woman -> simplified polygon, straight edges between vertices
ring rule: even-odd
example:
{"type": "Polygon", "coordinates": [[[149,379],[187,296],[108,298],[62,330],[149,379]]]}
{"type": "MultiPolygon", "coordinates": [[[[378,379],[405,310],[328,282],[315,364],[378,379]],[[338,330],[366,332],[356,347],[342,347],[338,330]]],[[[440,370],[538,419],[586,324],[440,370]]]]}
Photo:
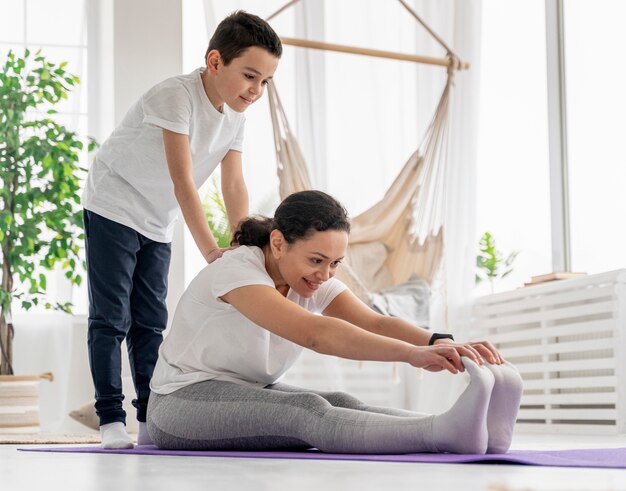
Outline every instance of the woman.
{"type": "Polygon", "coordinates": [[[152,380],[147,423],[149,433],[157,447],[171,449],[275,450],[316,448],[325,452],[360,453],[456,452],[463,453],[505,452],[509,447],[521,391],[521,378],[489,342],[459,344],[397,318],[380,316],[355,297],[342,283],[333,278],[346,252],[350,226],[345,209],[329,195],[318,191],[305,191],[288,196],[277,209],[274,218],[250,218],[241,223],[232,243],[239,246],[202,270],[189,286],[178,304],[170,333],[162,345],[152,380]],[[345,393],[311,391],[278,382],[304,348],[349,359],[403,362],[431,371],[470,372],[471,382],[452,408],[441,415],[427,415],[396,409],[371,407],[345,393]]]}

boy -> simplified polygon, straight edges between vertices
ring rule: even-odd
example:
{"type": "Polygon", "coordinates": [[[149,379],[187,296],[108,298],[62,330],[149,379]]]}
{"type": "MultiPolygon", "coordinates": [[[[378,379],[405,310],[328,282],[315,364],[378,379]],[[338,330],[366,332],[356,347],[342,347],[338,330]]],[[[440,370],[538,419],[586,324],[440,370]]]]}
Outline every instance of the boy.
{"type": "Polygon", "coordinates": [[[151,443],[145,426],[150,381],[167,321],[165,298],[174,224],[180,209],[199,249],[209,264],[222,255],[209,228],[197,190],[221,162],[222,194],[232,231],[248,214],[248,194],[243,177],[241,157],[245,109],[262,96],[264,88],[275,72],[282,50],[279,38],[269,25],[257,16],[239,10],[222,21],[211,38],[205,58],[206,66],[186,75],[170,78],[153,87],[139,99],[101,148],[89,172],[83,198],[89,295],[88,349],[103,448],[131,448],[134,444],[126,431],[121,378],[121,341],[126,338],[131,369],[137,396],[133,402],[139,423],[138,444],[151,443]]]}

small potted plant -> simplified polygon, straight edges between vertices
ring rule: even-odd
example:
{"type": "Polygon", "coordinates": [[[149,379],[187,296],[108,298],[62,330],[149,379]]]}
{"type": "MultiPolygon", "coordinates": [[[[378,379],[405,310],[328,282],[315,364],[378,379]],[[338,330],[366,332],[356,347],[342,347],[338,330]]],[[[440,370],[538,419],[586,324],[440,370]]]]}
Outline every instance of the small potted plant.
{"type": "Polygon", "coordinates": [[[494,282],[509,275],[513,270],[513,264],[518,254],[516,250],[503,259],[502,253],[496,247],[495,240],[489,232],[485,232],[479,242],[479,252],[476,263],[477,271],[475,277],[475,283],[478,284],[486,280],[488,280],[492,294],[494,291],[494,282]]]}
{"type": "MultiPolygon", "coordinates": [[[[84,262],[78,255],[83,237],[79,191],[85,169],[80,166],[79,159],[84,144],[77,134],[54,121],[54,105],[67,98],[67,93],[80,81],[77,77],[66,72],[64,63],[57,65],[47,60],[40,52],[32,53],[26,48],[22,57],[9,52],[0,68],[0,264],[2,271],[0,290],[0,379],[5,387],[9,381],[32,381],[36,396],[38,376],[15,375],[13,369],[13,349],[14,328],[11,315],[12,309],[18,302],[25,311],[37,305],[70,313],[72,304],[47,301],[45,297],[47,286],[43,268],[50,270],[59,266],[72,284],[81,285],[84,262]]],[[[5,427],[38,428],[38,413],[21,415],[2,409],[0,413],[0,431],[5,427]]],[[[0,392],[0,406],[9,395],[12,391],[0,392]]],[[[88,149],[92,150],[96,143],[89,138],[88,149]]]]}

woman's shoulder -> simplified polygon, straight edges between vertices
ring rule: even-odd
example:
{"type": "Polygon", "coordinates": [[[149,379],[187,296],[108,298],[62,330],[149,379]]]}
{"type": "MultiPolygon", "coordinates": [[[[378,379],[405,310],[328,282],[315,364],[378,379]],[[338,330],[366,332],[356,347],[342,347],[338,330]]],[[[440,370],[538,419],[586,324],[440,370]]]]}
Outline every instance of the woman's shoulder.
{"type": "Polygon", "coordinates": [[[248,284],[260,284],[272,286],[273,284],[265,268],[263,252],[260,248],[252,246],[241,246],[225,252],[223,256],[204,267],[191,282],[188,288],[192,294],[204,298],[207,291],[216,291],[218,296],[231,289],[248,284]]]}
{"type": "Polygon", "coordinates": [[[242,245],[230,250],[226,251],[221,258],[216,261],[226,260],[230,264],[235,264],[244,262],[257,264],[261,266],[265,269],[265,258],[262,249],[256,246],[252,246],[242,245]]]}
{"type": "Polygon", "coordinates": [[[209,267],[214,265],[214,274],[218,277],[232,276],[269,277],[265,265],[265,258],[263,252],[259,247],[253,246],[239,246],[234,249],[229,250],[224,253],[222,257],[213,262],[209,267]]]}
{"type": "Polygon", "coordinates": [[[241,286],[254,285],[258,285],[275,286],[265,267],[265,261],[263,252],[260,248],[253,246],[240,246],[235,249],[225,252],[223,256],[212,263],[209,267],[215,264],[212,276],[212,286],[218,296],[241,286]]]}

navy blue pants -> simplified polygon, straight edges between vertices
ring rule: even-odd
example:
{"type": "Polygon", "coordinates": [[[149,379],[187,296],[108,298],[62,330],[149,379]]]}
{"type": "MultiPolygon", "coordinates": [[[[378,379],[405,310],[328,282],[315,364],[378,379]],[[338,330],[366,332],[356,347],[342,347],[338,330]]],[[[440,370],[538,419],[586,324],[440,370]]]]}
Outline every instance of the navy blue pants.
{"type": "Polygon", "coordinates": [[[167,277],[171,254],[171,244],[156,242],[128,227],[105,218],[88,210],[84,210],[84,216],[89,304],[88,335],[89,360],[95,389],[96,409],[101,425],[116,422],[125,422],[126,414],[123,408],[121,342],[126,339],[131,371],[137,396],[133,403],[137,410],[137,420],[145,423],[148,400],[150,393],[149,384],[158,355],[158,349],[162,341],[162,331],[166,328],[167,320],[166,296],[167,292],[167,277]]]}

